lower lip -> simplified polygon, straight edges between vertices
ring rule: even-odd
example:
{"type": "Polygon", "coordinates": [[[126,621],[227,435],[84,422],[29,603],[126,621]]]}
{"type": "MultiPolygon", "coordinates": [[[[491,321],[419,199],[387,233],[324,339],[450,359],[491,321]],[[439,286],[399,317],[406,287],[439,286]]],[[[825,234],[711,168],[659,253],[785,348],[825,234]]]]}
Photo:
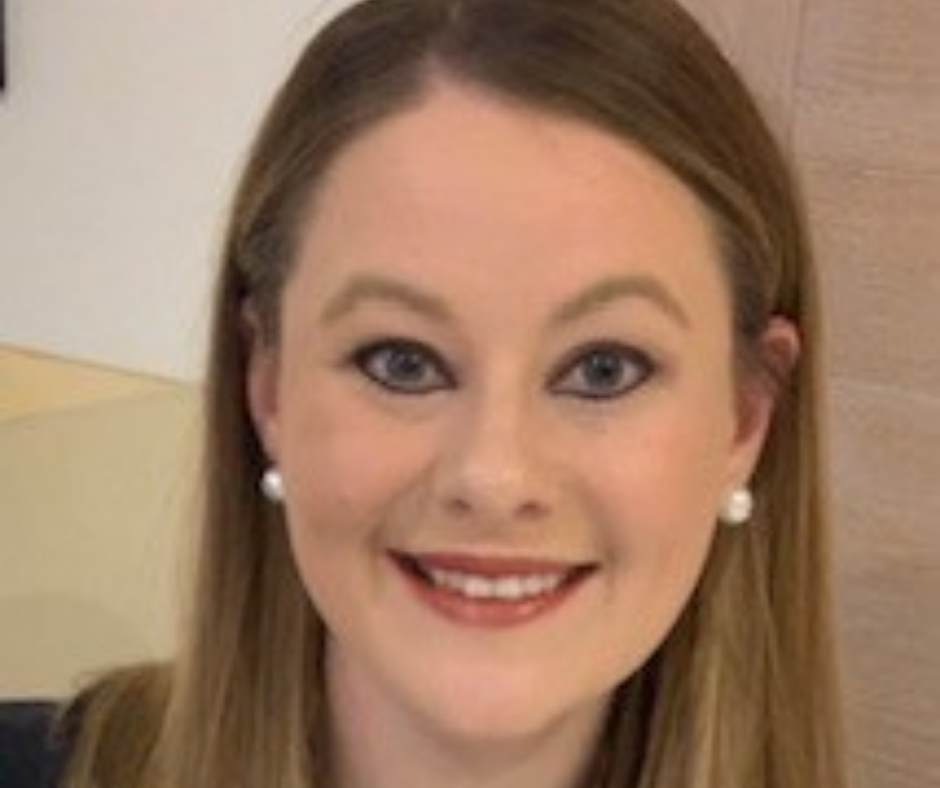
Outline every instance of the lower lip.
{"type": "Polygon", "coordinates": [[[504,628],[525,624],[548,615],[559,608],[575,594],[587,580],[591,573],[585,572],[567,580],[553,591],[539,596],[516,600],[492,599],[473,599],[448,589],[436,586],[416,576],[392,559],[392,564],[414,592],[420,601],[449,620],[466,625],[494,628],[504,628]]]}

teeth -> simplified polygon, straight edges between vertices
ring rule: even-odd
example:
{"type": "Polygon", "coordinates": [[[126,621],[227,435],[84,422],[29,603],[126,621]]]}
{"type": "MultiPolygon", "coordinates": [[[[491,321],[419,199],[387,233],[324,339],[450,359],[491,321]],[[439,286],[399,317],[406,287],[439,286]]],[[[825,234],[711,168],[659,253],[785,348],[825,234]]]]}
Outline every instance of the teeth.
{"type": "Polygon", "coordinates": [[[455,592],[472,599],[488,599],[514,601],[540,596],[555,591],[565,578],[564,574],[558,573],[512,576],[505,576],[497,579],[455,571],[426,568],[426,572],[436,586],[455,592]]]}

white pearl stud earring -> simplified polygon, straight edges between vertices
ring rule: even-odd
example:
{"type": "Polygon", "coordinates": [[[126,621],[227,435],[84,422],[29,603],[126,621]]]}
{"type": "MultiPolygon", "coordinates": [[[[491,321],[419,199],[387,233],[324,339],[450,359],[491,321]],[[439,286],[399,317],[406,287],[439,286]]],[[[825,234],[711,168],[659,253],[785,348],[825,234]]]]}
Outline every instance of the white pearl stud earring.
{"type": "Polygon", "coordinates": [[[728,526],[739,526],[748,522],[753,514],[754,506],[754,496],[747,487],[740,487],[730,492],[721,507],[719,514],[719,521],[728,526]]]}
{"type": "Polygon", "coordinates": [[[282,503],[284,499],[284,486],[283,477],[280,471],[275,467],[270,467],[263,474],[260,481],[260,489],[269,502],[276,504],[282,503]]]}

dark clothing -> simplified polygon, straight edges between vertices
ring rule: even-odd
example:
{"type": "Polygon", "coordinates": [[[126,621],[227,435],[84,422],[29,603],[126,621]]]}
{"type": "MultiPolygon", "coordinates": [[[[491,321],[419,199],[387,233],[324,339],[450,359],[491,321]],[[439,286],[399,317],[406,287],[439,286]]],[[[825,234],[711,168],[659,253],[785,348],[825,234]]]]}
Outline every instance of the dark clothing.
{"type": "Polygon", "coordinates": [[[67,737],[57,731],[54,724],[60,706],[52,702],[30,701],[0,702],[0,788],[55,788],[60,784],[69,750],[67,737]]]}

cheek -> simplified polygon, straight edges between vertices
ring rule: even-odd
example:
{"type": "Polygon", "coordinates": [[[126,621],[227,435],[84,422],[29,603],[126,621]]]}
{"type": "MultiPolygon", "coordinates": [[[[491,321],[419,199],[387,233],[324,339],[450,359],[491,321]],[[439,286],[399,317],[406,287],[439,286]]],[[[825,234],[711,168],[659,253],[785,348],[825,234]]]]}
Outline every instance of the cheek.
{"type": "Polygon", "coordinates": [[[598,515],[610,525],[606,530],[607,538],[620,544],[615,554],[630,556],[646,554],[649,559],[658,555],[663,561],[680,552],[694,557],[704,551],[713,532],[725,471],[726,452],[730,423],[722,409],[668,408],[627,426],[616,434],[608,436],[597,449],[592,462],[599,469],[591,476],[594,492],[591,497],[602,510],[598,515]],[[714,418],[702,417],[713,412],[714,418]]]}
{"type": "Polygon", "coordinates": [[[341,631],[350,624],[349,601],[376,586],[378,562],[383,559],[390,518],[423,468],[426,442],[412,432],[392,429],[388,421],[376,417],[373,409],[363,408],[347,390],[339,394],[325,385],[309,386],[309,396],[296,396],[284,402],[282,440],[279,459],[287,490],[286,511],[288,531],[294,560],[309,596],[332,631],[341,631]]]}
{"type": "Polygon", "coordinates": [[[291,526],[300,539],[329,542],[363,538],[381,529],[383,517],[420,474],[426,460],[427,444],[418,430],[397,429],[372,408],[363,407],[348,390],[336,391],[325,385],[310,384],[310,395],[293,397],[285,402],[281,462],[287,488],[291,526]]]}

